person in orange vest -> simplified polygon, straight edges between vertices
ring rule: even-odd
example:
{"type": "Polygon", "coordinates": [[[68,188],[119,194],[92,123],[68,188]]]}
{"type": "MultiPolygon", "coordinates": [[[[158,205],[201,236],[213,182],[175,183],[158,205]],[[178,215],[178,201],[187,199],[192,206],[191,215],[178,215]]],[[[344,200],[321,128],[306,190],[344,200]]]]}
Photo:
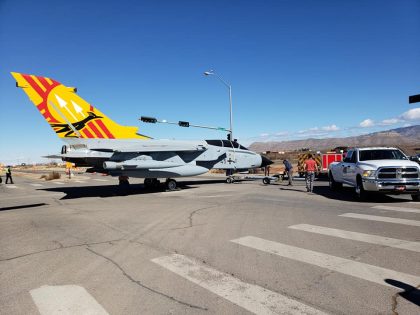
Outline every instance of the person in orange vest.
{"type": "Polygon", "coordinates": [[[306,173],[306,186],[307,192],[312,192],[313,190],[313,183],[315,176],[315,172],[318,172],[318,166],[316,162],[313,158],[312,154],[310,154],[305,162],[304,166],[306,173]]]}

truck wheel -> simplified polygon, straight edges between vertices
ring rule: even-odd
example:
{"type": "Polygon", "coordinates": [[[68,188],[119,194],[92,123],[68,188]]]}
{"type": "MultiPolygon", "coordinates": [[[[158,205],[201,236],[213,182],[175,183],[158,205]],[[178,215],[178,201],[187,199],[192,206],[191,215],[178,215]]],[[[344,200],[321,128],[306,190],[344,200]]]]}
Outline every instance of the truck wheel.
{"type": "Polygon", "coordinates": [[[359,176],[357,179],[357,182],[355,190],[355,195],[357,200],[362,201],[366,200],[368,196],[368,194],[365,190],[363,186],[362,180],[359,176]]]}
{"type": "Polygon", "coordinates": [[[420,199],[420,195],[418,194],[414,194],[412,195],[411,196],[413,201],[419,201],[420,199]]]}
{"type": "Polygon", "coordinates": [[[343,183],[339,183],[335,181],[331,172],[330,171],[328,178],[329,176],[329,186],[331,190],[337,190],[341,189],[343,185],[341,184],[343,183]]]}

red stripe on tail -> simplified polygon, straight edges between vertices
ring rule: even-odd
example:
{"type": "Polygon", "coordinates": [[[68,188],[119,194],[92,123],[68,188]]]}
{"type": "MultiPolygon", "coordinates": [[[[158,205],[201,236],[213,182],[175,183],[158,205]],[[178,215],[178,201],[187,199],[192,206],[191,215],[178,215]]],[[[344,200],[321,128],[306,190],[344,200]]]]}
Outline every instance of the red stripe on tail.
{"type": "Polygon", "coordinates": [[[116,139],[115,138],[100,119],[96,119],[95,121],[96,123],[102,131],[106,134],[108,138],[112,139],[116,139]]]}
{"type": "Polygon", "coordinates": [[[24,78],[38,94],[41,98],[44,98],[45,94],[45,93],[40,87],[33,79],[30,75],[22,74],[22,75],[24,78]]]}
{"type": "Polygon", "coordinates": [[[92,130],[98,138],[104,138],[104,137],[93,122],[91,121],[92,122],[88,122],[87,124],[92,130]]]}
{"type": "Polygon", "coordinates": [[[94,138],[94,137],[87,128],[85,128],[81,130],[85,135],[87,138],[94,138]]]}

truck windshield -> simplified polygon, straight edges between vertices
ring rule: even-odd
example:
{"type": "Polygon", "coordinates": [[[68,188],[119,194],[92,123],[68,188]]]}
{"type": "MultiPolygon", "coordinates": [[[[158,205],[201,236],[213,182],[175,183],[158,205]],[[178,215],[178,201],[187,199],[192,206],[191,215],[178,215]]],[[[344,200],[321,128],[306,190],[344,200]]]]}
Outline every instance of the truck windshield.
{"type": "Polygon", "coordinates": [[[359,151],[359,161],[378,160],[390,159],[397,160],[403,160],[407,159],[405,155],[400,151],[398,150],[385,149],[383,150],[363,150],[359,151]]]}

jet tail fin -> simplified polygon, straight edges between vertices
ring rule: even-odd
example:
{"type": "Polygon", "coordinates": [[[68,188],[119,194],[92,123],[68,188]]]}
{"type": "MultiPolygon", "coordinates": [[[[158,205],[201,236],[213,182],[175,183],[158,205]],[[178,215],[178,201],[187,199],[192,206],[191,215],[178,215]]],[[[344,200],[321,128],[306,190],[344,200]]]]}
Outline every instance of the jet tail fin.
{"type": "Polygon", "coordinates": [[[53,79],[45,77],[12,72],[12,76],[16,79],[16,86],[22,88],[57,135],[64,140],[71,138],[106,139],[150,139],[150,137],[138,134],[138,127],[130,126],[123,126],[118,124],[76,94],[77,89],[72,87],[68,87],[53,79]]]}

